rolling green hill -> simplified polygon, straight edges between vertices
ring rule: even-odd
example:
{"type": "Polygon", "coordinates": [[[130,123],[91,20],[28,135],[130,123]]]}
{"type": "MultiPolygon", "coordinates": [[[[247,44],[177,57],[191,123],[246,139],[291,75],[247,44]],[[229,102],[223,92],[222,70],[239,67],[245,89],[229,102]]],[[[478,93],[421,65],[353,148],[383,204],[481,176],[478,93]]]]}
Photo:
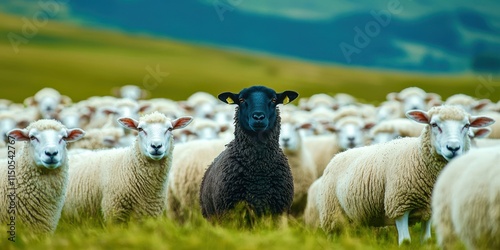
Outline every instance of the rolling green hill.
{"type": "MultiPolygon", "coordinates": [[[[81,100],[93,95],[109,95],[113,87],[128,84],[135,84],[151,90],[151,97],[164,97],[176,100],[184,99],[196,91],[205,91],[214,94],[224,91],[237,91],[246,86],[259,84],[273,87],[278,91],[289,89],[297,90],[302,97],[321,92],[333,94],[339,92],[350,93],[364,101],[375,102],[383,100],[388,92],[397,91],[409,86],[418,86],[430,92],[436,92],[445,97],[455,93],[464,93],[475,96],[475,91],[480,82],[475,75],[448,76],[410,74],[317,64],[289,59],[222,49],[191,43],[187,43],[143,35],[130,35],[111,30],[99,30],[84,28],[51,20],[45,25],[37,28],[36,36],[22,38],[25,43],[19,43],[17,54],[9,39],[13,33],[22,37],[23,23],[21,17],[0,14],[0,59],[0,79],[2,83],[0,98],[9,99],[20,102],[40,89],[47,86],[53,87],[76,100],[81,100]]],[[[499,99],[500,91],[488,92],[491,99],[499,99]]]]}

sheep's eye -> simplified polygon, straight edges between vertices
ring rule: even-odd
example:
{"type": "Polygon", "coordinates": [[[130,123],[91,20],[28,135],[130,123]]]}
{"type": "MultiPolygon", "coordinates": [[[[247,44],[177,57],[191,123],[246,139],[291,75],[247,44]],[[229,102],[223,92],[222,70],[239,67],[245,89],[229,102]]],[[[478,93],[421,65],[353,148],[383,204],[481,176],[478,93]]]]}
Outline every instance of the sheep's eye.
{"type": "Polygon", "coordinates": [[[244,103],[245,99],[243,98],[239,98],[239,101],[240,103],[244,103]]]}
{"type": "Polygon", "coordinates": [[[170,127],[166,130],[171,131],[174,129],[171,127],[170,127]]]}
{"type": "Polygon", "coordinates": [[[271,102],[272,101],[274,103],[276,103],[277,99],[276,98],[272,98],[271,102]]]}
{"type": "Polygon", "coordinates": [[[470,124],[466,124],[464,127],[465,129],[469,129],[470,128],[470,124]]]}
{"type": "Polygon", "coordinates": [[[435,123],[432,123],[431,126],[435,128],[439,126],[435,123]]]}
{"type": "Polygon", "coordinates": [[[137,129],[139,132],[143,132],[144,131],[143,128],[138,127],[137,129]]]}
{"type": "Polygon", "coordinates": [[[30,140],[35,141],[36,140],[37,141],[38,140],[35,136],[31,136],[30,139],[30,140]]]}

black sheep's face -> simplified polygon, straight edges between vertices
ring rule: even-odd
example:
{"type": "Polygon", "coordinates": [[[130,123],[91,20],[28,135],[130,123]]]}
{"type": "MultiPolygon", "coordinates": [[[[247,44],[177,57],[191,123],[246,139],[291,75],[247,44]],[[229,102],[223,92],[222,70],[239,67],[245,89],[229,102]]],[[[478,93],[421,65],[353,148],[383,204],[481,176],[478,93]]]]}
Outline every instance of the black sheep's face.
{"type": "Polygon", "coordinates": [[[277,114],[276,113],[276,106],[279,104],[286,104],[292,101],[298,97],[297,93],[293,91],[285,91],[281,93],[277,93],[272,89],[262,86],[255,86],[243,89],[240,93],[235,93],[227,92],[221,93],[218,97],[220,100],[229,104],[238,104],[238,119],[242,128],[248,131],[259,132],[265,131],[271,129],[275,126],[277,114]]]}

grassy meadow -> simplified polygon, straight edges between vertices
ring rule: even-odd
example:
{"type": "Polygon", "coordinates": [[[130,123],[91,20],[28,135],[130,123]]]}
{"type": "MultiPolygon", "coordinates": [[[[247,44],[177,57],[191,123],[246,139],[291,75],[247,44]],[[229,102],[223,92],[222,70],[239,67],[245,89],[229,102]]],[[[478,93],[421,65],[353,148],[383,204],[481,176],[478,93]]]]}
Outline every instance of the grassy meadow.
{"type": "MultiPolygon", "coordinates": [[[[63,219],[54,235],[40,238],[35,238],[30,235],[18,233],[15,244],[6,240],[7,234],[0,241],[0,249],[25,249],[36,250],[59,249],[171,249],[175,250],[188,249],[241,249],[245,250],[262,249],[290,250],[295,249],[305,250],[332,249],[388,250],[393,249],[440,249],[436,246],[434,237],[430,242],[420,244],[420,224],[411,228],[412,243],[399,247],[397,243],[397,232],[395,227],[350,229],[339,235],[327,235],[320,230],[312,230],[305,227],[300,220],[290,219],[285,223],[277,225],[265,220],[259,223],[252,229],[242,229],[233,225],[219,226],[214,226],[204,220],[200,214],[199,218],[195,218],[182,225],[172,221],[164,217],[137,222],[132,222],[126,226],[120,225],[110,225],[104,226],[94,221],[74,224],[63,219]]],[[[455,249],[464,249],[461,245],[455,249]]]]}
{"type": "MultiPolygon", "coordinates": [[[[224,50],[202,45],[140,35],[131,36],[117,31],[89,29],[53,21],[39,28],[38,32],[24,44],[20,44],[17,53],[6,37],[11,31],[21,36],[23,24],[21,17],[0,14],[0,79],[2,87],[0,98],[21,102],[44,87],[53,87],[77,101],[96,95],[111,95],[111,88],[127,84],[135,84],[150,90],[152,98],[161,97],[182,100],[197,91],[204,91],[214,94],[224,91],[238,91],[244,87],[258,84],[270,86],[279,91],[289,89],[297,91],[303,97],[322,92],[332,94],[342,92],[351,94],[363,101],[375,103],[384,100],[387,93],[411,86],[417,86],[446,97],[456,93],[464,93],[474,96],[476,88],[480,83],[476,76],[468,74],[459,76],[410,74],[312,63],[260,54],[250,54],[239,51],[224,50]]],[[[182,226],[163,217],[139,222],[133,222],[126,226],[116,225],[104,226],[95,222],[75,224],[62,220],[55,235],[34,239],[25,234],[18,234],[16,243],[7,241],[6,224],[1,230],[0,249],[31,249],[35,250],[64,249],[289,249],[437,249],[434,241],[420,245],[420,224],[411,228],[412,243],[400,248],[397,244],[397,233],[395,227],[357,229],[338,235],[326,235],[321,231],[316,231],[305,228],[300,219],[290,219],[287,225],[269,226],[264,222],[251,229],[213,226],[201,218],[194,218],[182,226]]],[[[489,98],[499,100],[500,91],[494,91],[489,98]]],[[[332,50],[324,53],[336,53],[332,44],[332,50]]]]}
{"type": "MultiPolygon", "coordinates": [[[[2,84],[1,98],[20,102],[43,87],[53,87],[77,101],[96,95],[110,95],[113,87],[129,84],[135,84],[151,91],[151,97],[163,97],[179,100],[185,99],[195,91],[204,91],[215,94],[225,91],[238,91],[244,87],[257,84],[270,86],[279,91],[290,89],[297,91],[303,98],[319,92],[334,94],[342,91],[351,94],[363,101],[375,103],[384,100],[387,92],[398,91],[409,86],[418,86],[427,91],[440,94],[444,97],[457,93],[464,93],[474,96],[476,88],[480,83],[476,76],[469,74],[459,76],[410,74],[387,71],[379,71],[360,68],[351,68],[334,65],[317,64],[260,54],[251,54],[238,51],[224,50],[192,43],[188,43],[140,35],[131,36],[115,31],[90,29],[53,21],[36,28],[36,34],[30,38],[24,37],[22,32],[24,24],[21,17],[0,14],[0,80],[2,84]],[[25,42],[13,47],[8,38],[9,34],[15,34],[25,38],[25,42]]],[[[489,98],[499,99],[500,91],[494,91],[489,98]]],[[[324,53],[337,53],[332,45],[332,50],[324,53]]]]}

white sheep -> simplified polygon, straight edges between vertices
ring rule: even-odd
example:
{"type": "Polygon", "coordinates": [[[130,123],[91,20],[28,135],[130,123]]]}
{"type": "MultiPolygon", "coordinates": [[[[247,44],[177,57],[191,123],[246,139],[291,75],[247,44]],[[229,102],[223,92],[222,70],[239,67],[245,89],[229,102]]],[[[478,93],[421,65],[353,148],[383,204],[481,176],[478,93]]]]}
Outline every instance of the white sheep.
{"type": "Polygon", "coordinates": [[[69,128],[80,127],[86,127],[89,122],[90,118],[90,110],[85,106],[85,102],[80,102],[70,106],[66,107],[61,110],[57,115],[57,120],[62,121],[60,122],[69,128]]]}
{"type": "Polygon", "coordinates": [[[347,116],[342,118],[337,122],[330,129],[336,132],[335,134],[327,134],[315,136],[309,136],[304,138],[304,144],[311,154],[312,154],[317,170],[316,172],[318,176],[322,176],[323,171],[334,155],[342,151],[353,148],[362,146],[366,144],[365,135],[365,131],[374,125],[371,123],[365,123],[361,117],[347,116]]]}
{"type": "MultiPolygon", "coordinates": [[[[488,137],[489,138],[500,139],[500,123],[495,123],[490,127],[492,131],[491,132],[488,137]]],[[[496,120],[500,120],[500,112],[486,111],[488,112],[481,112],[480,115],[482,115],[490,117],[496,120]]]]}
{"type": "Polygon", "coordinates": [[[299,216],[303,213],[307,200],[307,193],[310,185],[315,181],[317,176],[315,163],[310,152],[303,144],[302,136],[300,135],[299,130],[308,128],[312,125],[308,123],[299,124],[301,125],[291,123],[287,117],[282,115],[282,120],[279,141],[280,146],[287,157],[289,165],[292,171],[294,187],[294,196],[291,211],[292,215],[299,216]]]}
{"type": "Polygon", "coordinates": [[[127,146],[120,143],[122,139],[125,135],[123,129],[115,127],[108,126],[103,128],[98,129],[96,128],[87,130],[84,137],[78,141],[69,145],[67,149],[100,149],[118,147],[123,146],[127,146]]]}
{"type": "Polygon", "coordinates": [[[10,105],[14,104],[13,103],[11,100],[5,99],[0,99],[0,111],[7,110],[9,110],[10,105]]]}
{"type": "Polygon", "coordinates": [[[112,89],[112,93],[116,96],[121,98],[133,100],[138,101],[136,100],[144,99],[149,96],[149,91],[142,89],[138,86],[134,85],[125,85],[121,87],[116,87],[112,89]]]}
{"type": "Polygon", "coordinates": [[[344,106],[352,105],[357,103],[356,98],[349,94],[345,93],[336,93],[334,96],[335,101],[336,99],[337,108],[344,106]]]}
{"type": "Polygon", "coordinates": [[[320,185],[322,181],[322,177],[320,177],[314,181],[311,185],[308,190],[306,207],[305,208],[303,217],[305,225],[309,227],[309,228],[316,229],[320,227],[319,213],[318,206],[318,198],[319,192],[321,189],[320,185]]]}
{"type": "Polygon", "coordinates": [[[106,124],[110,124],[114,125],[113,123],[112,116],[115,114],[113,109],[114,104],[118,99],[114,97],[108,96],[94,96],[84,101],[81,105],[85,106],[89,111],[90,119],[89,123],[85,127],[85,129],[98,128],[105,126],[106,124]]]}
{"type": "Polygon", "coordinates": [[[5,142],[9,141],[8,140],[7,136],[7,132],[17,127],[16,114],[19,113],[14,111],[8,110],[1,110],[0,113],[0,141],[5,142]]]}
{"type": "Polygon", "coordinates": [[[372,144],[383,143],[397,138],[404,137],[418,137],[421,133],[422,129],[425,128],[423,124],[416,123],[408,119],[402,118],[395,118],[397,119],[385,120],[380,122],[371,128],[369,132],[372,144]]]}
{"type": "Polygon", "coordinates": [[[445,249],[454,247],[459,239],[466,245],[467,249],[500,249],[500,169],[498,164],[500,160],[500,146],[472,150],[468,153],[451,161],[438,177],[432,195],[432,217],[433,225],[436,231],[437,241],[440,246],[445,249]]]}
{"type": "Polygon", "coordinates": [[[377,109],[376,120],[379,122],[386,120],[392,120],[390,119],[400,118],[402,113],[403,113],[402,108],[402,106],[400,102],[395,100],[389,100],[391,101],[386,101],[381,103],[378,107],[377,109]]]}
{"type": "Polygon", "coordinates": [[[34,96],[26,98],[24,104],[28,106],[36,106],[39,112],[39,118],[46,118],[44,119],[56,118],[57,112],[61,110],[62,106],[71,104],[71,99],[65,95],[61,95],[58,91],[52,88],[43,88],[37,92],[34,96]]]}
{"type": "Polygon", "coordinates": [[[169,174],[167,187],[166,204],[166,211],[168,217],[182,223],[195,215],[201,216],[200,197],[200,188],[203,177],[207,168],[219,154],[223,151],[230,140],[222,139],[216,139],[214,140],[194,140],[184,143],[176,145],[173,154],[172,166],[169,174]]]}
{"type": "Polygon", "coordinates": [[[64,201],[68,180],[68,161],[66,143],[78,140],[84,135],[84,131],[78,128],[68,129],[59,122],[52,120],[43,119],[32,123],[25,129],[12,129],[7,135],[18,143],[22,144],[19,151],[9,153],[9,158],[3,160],[0,169],[0,220],[2,225],[11,224],[13,217],[20,223],[26,226],[27,231],[38,233],[53,233],[57,227],[64,201]]]}
{"type": "Polygon", "coordinates": [[[209,117],[213,116],[215,106],[219,104],[217,98],[206,92],[200,91],[194,93],[190,96],[188,98],[185,102],[180,102],[179,104],[188,111],[192,112],[193,116],[198,117],[209,117]]]}
{"type": "Polygon", "coordinates": [[[432,93],[427,93],[423,90],[417,87],[409,87],[404,89],[398,93],[392,92],[387,95],[387,100],[392,101],[396,101],[400,102],[402,106],[400,116],[401,118],[405,117],[405,112],[412,110],[427,110],[429,107],[441,104],[441,98],[439,95],[432,93]]]}
{"type": "Polygon", "coordinates": [[[347,150],[336,155],[327,166],[323,174],[318,204],[321,228],[327,232],[339,231],[349,221],[358,224],[377,226],[396,225],[399,237],[398,242],[411,241],[408,227],[410,222],[421,221],[424,230],[423,239],[430,239],[430,206],[431,192],[437,176],[449,160],[469,150],[470,146],[469,127],[483,127],[495,122],[491,118],[471,116],[459,107],[453,106],[432,107],[428,112],[415,110],[407,112],[408,118],[420,123],[427,124],[419,138],[403,138],[385,143],[347,150]]]}
{"type": "Polygon", "coordinates": [[[169,99],[163,98],[155,98],[153,99],[143,100],[139,102],[140,107],[141,106],[145,106],[149,105],[149,109],[148,107],[144,112],[145,113],[151,113],[155,111],[162,113],[169,118],[174,119],[175,119],[184,115],[186,115],[185,114],[182,109],[177,102],[174,101],[169,99]]]}
{"type": "Polygon", "coordinates": [[[447,105],[458,105],[471,114],[476,114],[484,108],[489,104],[491,103],[491,101],[487,99],[483,99],[479,100],[470,96],[463,94],[456,94],[447,98],[444,104],[447,105]]]}
{"type": "Polygon", "coordinates": [[[69,183],[66,195],[66,201],[63,211],[63,217],[75,220],[87,217],[100,217],[101,213],[105,222],[125,222],[132,218],[141,218],[147,216],[159,216],[165,207],[165,191],[168,172],[171,167],[173,144],[172,130],[183,128],[191,122],[192,117],[183,117],[173,120],[168,119],[162,114],[155,112],[143,116],[138,120],[126,117],[118,119],[119,123],[126,128],[138,131],[137,139],[132,146],[114,149],[107,149],[71,155],[70,161],[72,165],[69,172],[69,183]]]}
{"type": "Polygon", "coordinates": [[[500,139],[485,138],[491,133],[491,128],[487,127],[484,128],[475,128],[470,130],[469,135],[469,136],[471,140],[471,147],[474,148],[492,147],[493,146],[500,145],[500,139]]]}
{"type": "Polygon", "coordinates": [[[176,142],[185,142],[189,140],[198,139],[205,139],[210,140],[219,138],[219,134],[225,131],[230,127],[226,124],[222,124],[222,125],[215,121],[211,119],[203,118],[198,118],[192,122],[189,128],[183,130],[179,130],[178,133],[174,133],[175,139],[176,137],[176,142]]]}
{"type": "Polygon", "coordinates": [[[500,139],[484,138],[475,138],[474,141],[475,145],[474,146],[478,148],[492,147],[495,146],[500,145],[500,139]]]}
{"type": "Polygon", "coordinates": [[[333,110],[337,107],[337,101],[331,96],[327,94],[322,93],[318,93],[313,95],[308,98],[301,98],[299,101],[299,105],[297,106],[303,110],[312,110],[319,107],[322,107],[333,110]]]}
{"type": "MultiPolygon", "coordinates": [[[[308,113],[305,120],[314,125],[311,127],[315,130],[310,131],[316,135],[327,134],[331,133],[330,129],[333,125],[336,113],[331,109],[325,108],[327,107],[319,106],[321,107],[317,107],[310,111],[308,113]]],[[[294,114],[296,113],[295,111],[294,114]]]]}

